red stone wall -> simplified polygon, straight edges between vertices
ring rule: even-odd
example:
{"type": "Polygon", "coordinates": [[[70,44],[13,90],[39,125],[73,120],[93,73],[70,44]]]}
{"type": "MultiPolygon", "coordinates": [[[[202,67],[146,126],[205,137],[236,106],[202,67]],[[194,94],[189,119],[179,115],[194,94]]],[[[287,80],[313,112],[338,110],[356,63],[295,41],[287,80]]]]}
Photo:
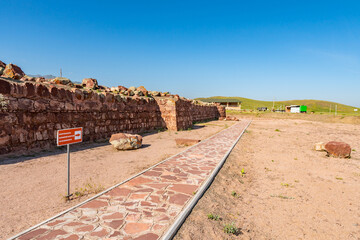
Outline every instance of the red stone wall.
{"type": "Polygon", "coordinates": [[[217,119],[225,114],[225,107],[220,106],[216,106],[212,105],[210,106],[204,105],[206,106],[199,105],[195,105],[193,104],[192,108],[192,112],[193,122],[197,122],[201,121],[217,119]]]}
{"type": "Polygon", "coordinates": [[[216,104],[219,116],[219,119],[225,119],[226,117],[226,107],[219,104],[216,104]]]}
{"type": "Polygon", "coordinates": [[[209,119],[215,119],[219,117],[218,107],[195,105],[191,101],[176,97],[128,97],[117,94],[108,93],[104,94],[82,89],[68,88],[45,84],[30,82],[22,82],[0,78],[0,154],[40,149],[46,149],[56,146],[56,130],[75,127],[83,127],[84,132],[83,141],[92,141],[109,138],[113,133],[124,132],[138,133],[159,128],[167,128],[171,130],[188,129],[194,121],[201,121],[209,119]]]}
{"type": "Polygon", "coordinates": [[[177,117],[176,113],[175,100],[174,98],[160,97],[155,97],[155,101],[156,101],[159,107],[161,113],[161,117],[165,123],[167,129],[176,131],[178,130],[176,122],[177,117]]]}

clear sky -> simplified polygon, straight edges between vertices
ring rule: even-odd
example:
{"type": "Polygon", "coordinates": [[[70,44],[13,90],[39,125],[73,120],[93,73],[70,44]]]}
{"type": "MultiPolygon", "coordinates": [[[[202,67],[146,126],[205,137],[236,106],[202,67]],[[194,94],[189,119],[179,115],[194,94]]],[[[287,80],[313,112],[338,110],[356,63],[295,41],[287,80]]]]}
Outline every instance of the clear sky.
{"type": "Polygon", "coordinates": [[[28,74],[48,74],[59,75],[59,68],[63,68],[63,75],[74,81],[80,81],[86,77],[96,78],[101,85],[110,86],[122,85],[127,87],[144,85],[148,90],[170,91],[189,98],[215,96],[239,96],[263,100],[317,99],[335,101],[360,107],[360,1],[308,1],[304,0],[268,1],[153,1],[61,1],[1,0],[0,15],[1,30],[0,41],[0,60],[17,64],[28,74]]]}

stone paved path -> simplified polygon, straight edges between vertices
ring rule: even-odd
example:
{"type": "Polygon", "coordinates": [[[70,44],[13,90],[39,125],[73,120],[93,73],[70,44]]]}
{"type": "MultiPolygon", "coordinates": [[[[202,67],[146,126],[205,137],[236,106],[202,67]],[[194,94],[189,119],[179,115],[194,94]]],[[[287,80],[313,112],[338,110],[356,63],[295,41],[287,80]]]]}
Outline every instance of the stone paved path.
{"type": "Polygon", "coordinates": [[[88,202],[48,222],[17,238],[18,239],[66,239],[70,240],[85,239],[121,239],[152,240],[159,239],[170,226],[201,185],[209,176],[214,169],[232,147],[250,121],[243,120],[238,123],[191,148],[170,158],[164,162],[123,184],[88,202]]]}

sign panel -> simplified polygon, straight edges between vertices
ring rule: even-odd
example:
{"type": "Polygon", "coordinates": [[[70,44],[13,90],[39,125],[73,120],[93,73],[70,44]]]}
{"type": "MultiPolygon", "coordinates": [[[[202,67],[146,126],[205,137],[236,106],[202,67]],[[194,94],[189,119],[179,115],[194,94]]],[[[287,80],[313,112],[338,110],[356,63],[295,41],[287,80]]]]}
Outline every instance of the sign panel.
{"type": "Polygon", "coordinates": [[[82,142],[82,138],[83,134],[82,127],[78,128],[66,129],[58,130],[57,133],[57,145],[60,146],[76,143],[82,142]]]}

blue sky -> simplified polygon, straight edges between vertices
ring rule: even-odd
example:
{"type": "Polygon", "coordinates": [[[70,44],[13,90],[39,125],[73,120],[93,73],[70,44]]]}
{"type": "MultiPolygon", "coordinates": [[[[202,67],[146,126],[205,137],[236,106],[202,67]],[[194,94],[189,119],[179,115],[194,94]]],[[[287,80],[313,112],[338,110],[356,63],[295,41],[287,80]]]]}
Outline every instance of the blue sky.
{"type": "Polygon", "coordinates": [[[28,74],[48,74],[59,75],[59,68],[63,68],[63,75],[74,81],[80,81],[86,77],[97,78],[100,84],[107,86],[123,85],[127,87],[144,85],[149,90],[169,91],[189,98],[215,96],[239,96],[263,100],[318,99],[334,101],[360,107],[360,1],[164,1],[53,1],[10,0],[1,2],[0,15],[1,28],[0,47],[0,60],[17,64],[28,74]]]}

